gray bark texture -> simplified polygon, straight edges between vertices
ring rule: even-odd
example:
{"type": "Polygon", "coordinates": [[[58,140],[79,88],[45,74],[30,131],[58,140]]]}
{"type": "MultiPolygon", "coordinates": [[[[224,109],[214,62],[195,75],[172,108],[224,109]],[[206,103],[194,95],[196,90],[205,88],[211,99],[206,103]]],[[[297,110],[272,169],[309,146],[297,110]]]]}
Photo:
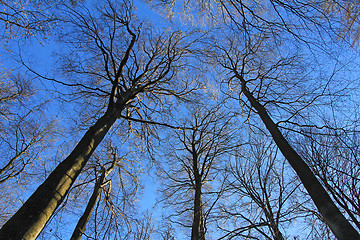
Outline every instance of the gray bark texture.
{"type": "Polygon", "coordinates": [[[277,126],[272,120],[268,114],[264,106],[262,106],[247,88],[245,81],[241,76],[240,78],[242,85],[242,91],[250,102],[252,107],[254,107],[280,150],[295,171],[318,209],[324,220],[338,240],[356,240],[360,239],[360,235],[339,210],[326,191],[315,176],[309,167],[305,162],[291,146],[282,134],[277,126]]]}
{"type": "Polygon", "coordinates": [[[106,176],[106,172],[105,169],[101,169],[103,170],[101,175],[99,179],[96,181],[94,189],[83,214],[79,220],[70,239],[71,240],[79,240],[83,237],[82,236],[85,231],[87,223],[88,222],[90,218],[97,201],[98,197],[99,197],[102,190],[101,184],[102,185],[104,181],[106,176]]]}
{"type": "Polygon", "coordinates": [[[107,111],[86,133],[67,158],[59,164],[49,176],[37,189],[15,214],[5,224],[0,231],[0,240],[32,240],[37,238],[37,237],[56,209],[61,203],[90,157],[98,145],[103,139],[117,118],[117,112],[121,109],[112,108],[107,111]]]}

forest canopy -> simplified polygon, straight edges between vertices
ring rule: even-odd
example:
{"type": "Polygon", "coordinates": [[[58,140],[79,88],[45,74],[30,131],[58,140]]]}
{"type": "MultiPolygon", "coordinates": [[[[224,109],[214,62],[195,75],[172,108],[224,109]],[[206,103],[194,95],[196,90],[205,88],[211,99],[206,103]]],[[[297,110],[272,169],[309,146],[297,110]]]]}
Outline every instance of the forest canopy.
{"type": "Polygon", "coordinates": [[[360,239],[360,148],[359,43],[359,1],[332,0],[312,1],[253,0],[241,1],[233,0],[97,1],[77,0],[45,1],[0,1],[0,30],[2,45],[0,64],[0,239],[16,240],[47,239],[126,239],[131,240],[166,239],[347,239],[360,239]]]}

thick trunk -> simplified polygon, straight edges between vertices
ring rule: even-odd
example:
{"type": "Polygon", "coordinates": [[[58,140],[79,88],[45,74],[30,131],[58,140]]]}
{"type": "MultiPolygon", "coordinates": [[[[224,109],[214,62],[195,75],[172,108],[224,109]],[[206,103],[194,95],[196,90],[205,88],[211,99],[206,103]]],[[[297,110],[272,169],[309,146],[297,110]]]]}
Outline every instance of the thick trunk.
{"type": "Polygon", "coordinates": [[[323,187],[313,173],[309,167],[304,161],[290,145],[268,114],[265,108],[254,98],[245,85],[244,81],[242,81],[242,89],[246,97],[247,97],[251,104],[257,111],[264,124],[269,131],[280,150],[297,174],[318,209],[320,214],[323,216],[324,220],[336,237],[337,239],[344,240],[353,240],[360,239],[360,235],[359,234],[339,210],[323,187]]]}
{"type": "Polygon", "coordinates": [[[202,206],[201,193],[201,179],[199,180],[196,179],[195,188],[194,208],[194,214],[193,219],[191,236],[191,240],[205,240],[205,234],[203,218],[202,206]]]}
{"type": "Polygon", "coordinates": [[[36,239],[43,228],[56,209],[61,203],[72,185],[94,151],[116,120],[116,109],[112,109],[107,111],[85,134],[72,152],[64,161],[60,163],[44,182],[37,189],[23,205],[2,228],[0,231],[0,239],[15,240],[25,240],[36,239]]]}
{"type": "Polygon", "coordinates": [[[82,236],[85,231],[87,223],[88,222],[90,218],[97,201],[98,198],[102,190],[101,185],[102,185],[104,181],[106,176],[106,172],[104,168],[103,171],[99,179],[96,181],[94,189],[83,214],[79,220],[74,230],[74,231],[70,240],[79,240],[83,237],[82,236]]]}

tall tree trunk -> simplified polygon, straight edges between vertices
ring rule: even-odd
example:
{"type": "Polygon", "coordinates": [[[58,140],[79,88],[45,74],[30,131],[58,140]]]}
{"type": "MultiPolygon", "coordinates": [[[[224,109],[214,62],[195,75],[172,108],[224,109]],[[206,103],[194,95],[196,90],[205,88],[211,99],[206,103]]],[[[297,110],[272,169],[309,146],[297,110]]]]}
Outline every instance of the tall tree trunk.
{"type": "Polygon", "coordinates": [[[203,218],[202,204],[201,195],[202,187],[201,180],[201,176],[196,173],[194,174],[199,175],[195,177],[195,189],[194,208],[194,212],[193,219],[191,236],[191,240],[205,240],[205,232],[203,218]]]}
{"type": "Polygon", "coordinates": [[[239,77],[242,83],[242,91],[250,102],[252,107],[256,109],[260,117],[282,153],[288,161],[297,174],[318,209],[324,220],[338,240],[355,240],[360,239],[360,235],[339,210],[306,163],[290,145],[284,137],[277,126],[272,120],[268,114],[264,106],[259,103],[254,97],[251,92],[247,89],[245,80],[240,75],[239,77]]]}
{"type": "Polygon", "coordinates": [[[83,237],[82,236],[85,231],[87,223],[88,222],[90,218],[97,201],[98,197],[99,197],[102,190],[101,186],[103,183],[107,174],[106,175],[106,171],[103,167],[102,172],[100,178],[96,181],[93,192],[90,198],[83,214],[79,220],[70,239],[71,240],[79,240],[83,237]]]}
{"type": "Polygon", "coordinates": [[[123,109],[124,103],[120,107],[108,109],[104,115],[89,129],[68,157],[56,167],[54,171],[49,176],[37,189],[16,213],[7,222],[0,231],[0,239],[13,240],[34,240],[39,234],[56,209],[62,202],[67,193],[94,151],[116,120],[119,112],[123,109]]]}

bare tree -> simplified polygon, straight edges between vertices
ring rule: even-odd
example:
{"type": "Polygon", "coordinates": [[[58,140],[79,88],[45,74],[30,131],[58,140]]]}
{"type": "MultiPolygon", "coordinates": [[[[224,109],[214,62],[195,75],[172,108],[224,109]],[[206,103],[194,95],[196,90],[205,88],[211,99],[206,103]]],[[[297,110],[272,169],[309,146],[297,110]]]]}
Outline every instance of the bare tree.
{"type": "Polygon", "coordinates": [[[60,17],[55,15],[55,11],[56,7],[59,3],[58,1],[52,2],[45,1],[39,2],[33,0],[29,1],[19,0],[21,1],[1,1],[0,4],[1,8],[0,15],[0,28],[3,32],[0,34],[4,37],[9,39],[23,37],[28,38],[35,35],[48,35],[51,31],[51,27],[58,21],[60,17]]]}
{"type": "Polygon", "coordinates": [[[0,206],[1,224],[3,224],[15,211],[19,206],[21,197],[19,193],[11,190],[15,188],[21,188],[23,192],[27,187],[31,186],[30,182],[38,172],[34,167],[42,163],[43,152],[47,149],[51,148],[53,142],[49,136],[55,133],[55,124],[50,117],[45,116],[44,112],[48,104],[48,100],[40,99],[36,98],[36,88],[29,80],[25,80],[25,76],[3,69],[0,78],[0,178],[0,189],[3,194],[1,198],[2,202],[7,203],[0,206]]]}
{"type": "MultiPolygon", "coordinates": [[[[359,239],[359,235],[339,210],[334,201],[359,228],[358,194],[358,171],[356,145],[336,136],[332,140],[316,138],[321,135],[308,130],[311,140],[305,148],[293,148],[294,139],[307,125],[306,119],[319,120],[312,112],[320,99],[325,98],[333,77],[318,79],[314,77],[323,56],[317,56],[319,50],[337,59],[336,65],[342,60],[334,51],[334,46],[340,46],[338,38],[355,45],[358,38],[358,8],[356,2],[342,1],[291,1],[273,0],[255,1],[211,0],[181,1],[162,1],[159,7],[174,17],[180,3],[185,6],[183,15],[207,32],[208,38],[203,41],[206,48],[194,50],[193,46],[201,47],[191,31],[156,30],[149,22],[138,23],[131,2],[109,0],[93,5],[70,0],[53,3],[33,1],[1,1],[0,23],[6,37],[23,36],[46,33],[57,23],[60,27],[57,35],[59,42],[59,67],[52,77],[40,74],[24,63],[29,71],[47,84],[77,111],[72,117],[82,123],[74,126],[74,133],[87,131],[70,154],[54,170],[23,206],[0,230],[0,239],[35,239],[59,208],[65,206],[71,192],[78,196],[95,181],[95,189],[75,234],[96,238],[112,237],[127,239],[148,239],[153,230],[150,216],[129,219],[133,193],[126,195],[126,189],[108,165],[102,165],[99,176],[89,179],[95,165],[91,158],[96,148],[105,148],[101,143],[111,129],[141,136],[131,141],[133,145],[145,144],[153,154],[151,136],[161,138],[162,132],[156,133],[150,123],[170,127],[171,111],[178,100],[183,100],[201,84],[190,69],[200,68],[194,58],[185,58],[191,55],[201,58],[210,70],[206,75],[226,76],[227,100],[233,110],[233,100],[240,102],[242,116],[250,128],[269,133],[304,185],[321,214],[302,204],[304,213],[326,222],[339,239],[359,239]],[[262,120],[267,130],[254,119],[254,115],[262,120]],[[315,61],[309,62],[300,54],[309,55],[315,61]],[[115,189],[105,179],[119,183],[115,189]],[[331,163],[329,156],[342,161],[331,163]],[[215,25],[218,29],[207,31],[215,25]],[[339,142],[347,146],[338,147],[339,142]],[[87,222],[88,230],[83,231],[87,222]],[[166,120],[160,124],[158,119],[166,120]]],[[[178,223],[192,229],[192,239],[204,239],[212,220],[212,212],[225,190],[219,172],[218,159],[222,159],[239,144],[228,125],[226,114],[218,114],[206,107],[198,107],[202,112],[193,113],[194,124],[174,131],[168,153],[173,158],[158,162],[169,185],[164,186],[164,203],[176,208],[170,215],[171,220],[184,216],[178,223]],[[184,196],[188,201],[181,201],[184,196]]],[[[38,157],[52,126],[41,123],[32,113],[41,109],[39,104],[9,115],[15,104],[31,95],[27,81],[14,81],[7,77],[0,87],[0,105],[1,123],[11,122],[10,127],[0,126],[1,150],[0,183],[5,183],[19,177],[38,157]]],[[[244,228],[231,231],[229,237],[251,235],[254,229],[267,238],[283,239],[286,234],[282,224],[287,224],[288,219],[278,215],[284,202],[275,202],[268,194],[273,190],[268,183],[271,173],[280,175],[278,196],[290,196],[284,189],[284,171],[273,171],[278,159],[270,158],[269,165],[251,164],[244,166],[259,172],[255,187],[247,185],[248,172],[242,172],[243,166],[232,166],[230,173],[237,178],[242,187],[229,184],[231,191],[249,195],[257,204],[253,210],[264,218],[259,223],[251,222],[244,228]],[[265,194],[265,198],[259,197],[258,190],[265,194]]],[[[236,209],[236,213],[227,210],[227,215],[238,215],[243,219],[250,218],[236,209]]],[[[166,229],[162,238],[173,238],[172,229],[166,229]]],[[[329,75],[327,69],[317,76],[329,75]]],[[[313,123],[311,129],[318,128],[313,123]]]]}
{"type": "MultiPolygon", "coordinates": [[[[321,96],[325,95],[323,89],[328,85],[321,87],[314,86],[308,86],[308,90],[312,87],[316,89],[310,94],[311,91],[301,91],[298,87],[302,84],[298,81],[303,80],[296,72],[296,58],[292,57],[276,57],[271,49],[271,44],[267,39],[267,35],[252,35],[249,29],[244,33],[244,43],[243,48],[238,48],[238,40],[231,39],[228,47],[219,47],[225,57],[218,62],[232,74],[228,83],[231,87],[235,86],[240,89],[240,103],[245,105],[250,111],[254,111],[259,116],[282,153],[295,171],[318,209],[324,220],[338,239],[359,239],[359,234],[344,216],[335,204],[325,189],[316,177],[304,160],[295,150],[285,138],[278,125],[272,119],[267,110],[267,103],[277,107],[280,113],[290,112],[289,116],[285,122],[295,117],[304,109],[308,107],[321,96]],[[241,100],[241,96],[245,96],[248,102],[241,100]],[[276,58],[270,60],[268,57],[272,55],[276,58]],[[266,59],[266,64],[260,57],[266,59]],[[254,59],[255,56],[260,59],[254,59]],[[266,54],[263,56],[258,54],[266,54]],[[293,90],[297,89],[297,93],[293,90]]],[[[278,44],[276,50],[282,48],[278,44]]]]}
{"type": "MultiPolygon", "coordinates": [[[[139,163],[129,160],[126,155],[121,156],[118,148],[113,146],[108,139],[106,146],[105,153],[99,154],[95,154],[95,162],[91,164],[96,168],[96,181],[91,195],[85,209],[74,230],[72,237],[74,239],[79,239],[83,236],[97,238],[116,237],[122,239],[131,239],[130,236],[141,235],[141,231],[136,224],[144,224],[144,230],[149,228],[143,237],[148,236],[152,230],[151,224],[149,218],[136,218],[137,214],[135,200],[138,194],[139,178],[139,163]],[[85,228],[89,222],[89,230],[85,232],[85,228]]],[[[78,200],[75,205],[79,204],[78,200]]]]}
{"type": "MultiPolygon", "coordinates": [[[[183,55],[187,53],[186,47],[190,44],[182,45],[183,37],[180,32],[156,36],[150,31],[141,34],[140,28],[135,29],[130,25],[131,13],[131,6],[127,2],[115,4],[108,3],[102,11],[90,10],[82,5],[83,13],[69,10],[69,24],[85,37],[84,46],[92,46],[92,50],[97,49],[97,53],[91,58],[84,56],[86,60],[82,63],[91,63],[100,68],[98,70],[87,65],[88,71],[84,69],[79,73],[75,67],[70,64],[69,68],[71,73],[87,74],[89,78],[93,80],[97,78],[100,82],[101,88],[95,85],[73,84],[63,84],[80,87],[97,96],[101,96],[107,103],[106,111],[86,133],[66,159],[58,165],[45,181],[22,206],[18,211],[1,229],[0,237],[10,239],[35,239],[66,195],[94,151],[111,127],[120,116],[123,110],[129,108],[134,105],[133,101],[142,101],[139,94],[149,95],[167,93],[176,93],[175,89],[165,88],[171,85],[169,81],[175,76],[177,69],[175,65],[183,55]],[[105,24],[105,28],[98,24],[105,24]],[[90,61],[92,59],[100,62],[90,61]]],[[[61,82],[53,78],[52,81],[61,82]]]]}
{"type": "Polygon", "coordinates": [[[336,17],[338,20],[338,25],[336,33],[339,37],[347,42],[351,45],[358,45],[358,41],[360,36],[359,25],[360,24],[359,19],[359,15],[360,11],[359,6],[359,1],[342,1],[326,0],[328,1],[321,2],[321,1],[317,3],[318,9],[322,10],[326,16],[336,17]]]}
{"type": "Polygon", "coordinates": [[[169,214],[169,219],[185,227],[191,228],[191,239],[205,239],[207,229],[208,229],[207,223],[211,215],[210,213],[219,198],[221,194],[221,182],[217,183],[219,175],[217,173],[221,167],[221,161],[230,150],[236,145],[234,138],[234,132],[230,131],[231,119],[231,115],[228,115],[220,110],[221,105],[211,108],[194,105],[194,109],[189,110],[185,123],[185,129],[181,130],[174,130],[166,152],[163,158],[167,158],[167,164],[163,165],[160,160],[161,167],[160,175],[165,181],[161,189],[163,196],[161,202],[174,211],[169,214]],[[185,215],[187,220],[183,221],[185,215]]]}
{"type": "Polygon", "coordinates": [[[25,102],[30,100],[34,92],[29,83],[13,76],[8,76],[7,74],[0,80],[4,80],[0,90],[0,113],[1,117],[0,121],[2,125],[0,129],[0,144],[2,148],[0,171],[0,184],[19,175],[25,168],[25,167],[35,159],[37,154],[37,150],[33,151],[32,147],[39,145],[45,140],[46,136],[51,130],[51,125],[47,126],[35,120],[34,117],[38,112],[40,115],[40,109],[44,104],[37,105],[29,104],[25,106],[25,102]],[[5,82],[8,80],[12,80],[14,81],[5,82]]]}
{"type": "MultiPolygon", "coordinates": [[[[268,142],[264,139],[256,140],[260,137],[252,137],[249,143],[236,152],[235,159],[230,161],[227,168],[226,189],[224,196],[225,201],[220,204],[219,222],[219,226],[225,233],[221,239],[231,239],[240,236],[245,239],[286,239],[292,236],[297,237],[298,232],[293,233],[293,228],[292,224],[295,222],[297,227],[302,225],[306,228],[306,218],[310,213],[302,211],[302,207],[307,205],[307,198],[303,197],[298,184],[293,177],[287,170],[286,164],[279,158],[277,149],[273,142],[268,142]]],[[[302,229],[301,234],[303,236],[307,235],[309,231],[302,229]]],[[[310,228],[310,232],[318,226],[314,225],[310,228]]]]}
{"type": "Polygon", "coordinates": [[[299,140],[297,147],[299,152],[311,167],[315,174],[321,181],[330,194],[343,211],[348,215],[355,226],[360,230],[359,215],[360,217],[358,184],[360,180],[358,176],[359,170],[358,152],[359,145],[357,137],[357,130],[347,131],[346,128],[339,128],[337,129],[328,129],[325,131],[318,131],[316,132],[312,129],[308,129],[306,132],[307,137],[304,137],[299,140]]]}
{"type": "Polygon", "coordinates": [[[332,0],[318,1],[286,1],[280,0],[246,1],[223,0],[219,1],[205,0],[180,1],[178,0],[168,0],[166,1],[148,1],[149,4],[162,12],[165,17],[172,19],[180,19],[195,26],[209,26],[211,25],[221,27],[225,25],[232,25],[241,28],[248,26],[254,27],[253,31],[272,34],[276,41],[290,40],[293,42],[298,42],[304,46],[314,48],[331,50],[333,44],[337,43],[351,45],[357,45],[359,37],[359,12],[358,1],[336,1],[332,0]]]}
{"type": "Polygon", "coordinates": [[[111,161],[107,163],[105,163],[105,166],[101,165],[100,176],[97,177],[93,191],[93,192],[87,204],[83,214],[79,220],[77,224],[71,237],[71,240],[80,240],[86,228],[86,225],[90,218],[95,206],[98,199],[105,185],[109,183],[109,181],[105,181],[106,177],[113,171],[116,166],[120,165],[120,163],[118,163],[122,160],[117,156],[117,150],[110,146],[111,153],[111,161]],[[109,165],[108,167],[104,167],[107,165],[109,165]]]}
{"type": "Polygon", "coordinates": [[[132,229],[130,236],[127,238],[130,240],[130,239],[139,240],[147,240],[154,239],[151,237],[155,234],[154,220],[150,213],[147,211],[145,211],[142,216],[136,219],[135,219],[133,228],[132,229]]]}

